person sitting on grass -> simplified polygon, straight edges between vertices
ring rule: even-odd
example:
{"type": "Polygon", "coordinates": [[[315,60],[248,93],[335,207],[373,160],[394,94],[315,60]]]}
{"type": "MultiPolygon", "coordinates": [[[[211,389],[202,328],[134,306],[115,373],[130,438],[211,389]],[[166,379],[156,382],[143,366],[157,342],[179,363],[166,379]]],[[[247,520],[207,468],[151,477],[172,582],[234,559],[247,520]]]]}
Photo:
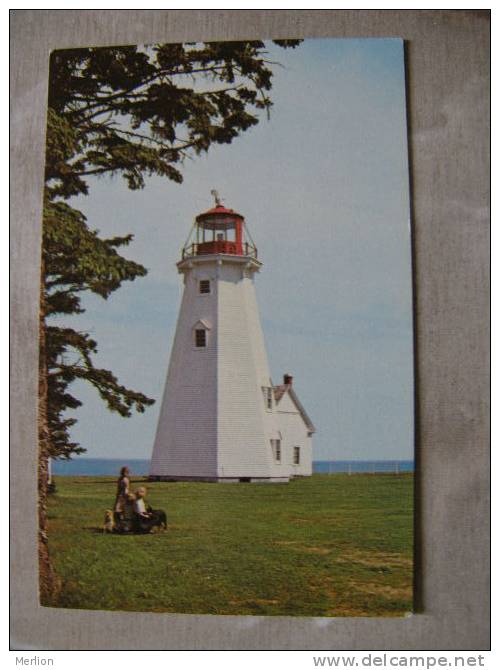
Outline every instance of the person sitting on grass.
{"type": "Polygon", "coordinates": [[[167,525],[167,520],[166,513],[162,510],[154,510],[148,505],[146,505],[145,498],[147,492],[145,487],[139,487],[135,492],[134,510],[136,517],[136,521],[139,532],[149,533],[155,526],[166,531],[167,525]]]}

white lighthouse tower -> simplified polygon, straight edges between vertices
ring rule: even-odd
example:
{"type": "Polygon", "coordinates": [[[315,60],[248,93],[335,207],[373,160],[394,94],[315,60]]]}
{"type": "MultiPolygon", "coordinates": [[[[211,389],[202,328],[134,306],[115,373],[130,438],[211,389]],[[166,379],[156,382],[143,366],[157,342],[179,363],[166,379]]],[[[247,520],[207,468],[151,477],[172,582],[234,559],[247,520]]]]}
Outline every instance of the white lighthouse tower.
{"type": "Polygon", "coordinates": [[[150,478],[158,480],[244,481],[287,482],[291,476],[310,475],[312,468],[312,451],[311,438],[314,428],[293,390],[291,375],[285,375],[284,384],[275,387],[271,380],[255,294],[254,279],[262,265],[257,258],[257,250],[249,235],[242,215],[223,206],[216,194],[216,207],[197,216],[177,267],[184,278],[184,290],[157,429],[150,469],[150,478]]]}

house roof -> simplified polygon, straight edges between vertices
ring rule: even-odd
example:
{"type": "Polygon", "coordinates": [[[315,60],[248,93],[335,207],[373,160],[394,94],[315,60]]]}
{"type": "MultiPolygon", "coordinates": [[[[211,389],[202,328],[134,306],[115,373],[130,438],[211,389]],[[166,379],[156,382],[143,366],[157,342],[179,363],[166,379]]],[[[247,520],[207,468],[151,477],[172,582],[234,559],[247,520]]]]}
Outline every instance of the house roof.
{"type": "Polygon", "coordinates": [[[283,384],[281,385],[273,386],[276,405],[277,406],[287,391],[289,395],[296,407],[303,420],[306,425],[308,430],[312,433],[316,432],[315,427],[298,398],[293,388],[292,384],[283,384]]]}

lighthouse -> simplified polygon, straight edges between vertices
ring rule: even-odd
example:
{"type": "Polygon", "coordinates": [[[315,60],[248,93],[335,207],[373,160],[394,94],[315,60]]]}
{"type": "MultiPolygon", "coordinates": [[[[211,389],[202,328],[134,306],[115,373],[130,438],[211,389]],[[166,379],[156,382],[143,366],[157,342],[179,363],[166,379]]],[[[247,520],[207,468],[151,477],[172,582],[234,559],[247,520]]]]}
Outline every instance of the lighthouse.
{"type": "Polygon", "coordinates": [[[170,359],[154,445],[149,475],[151,480],[237,482],[288,482],[291,477],[311,475],[312,471],[312,436],[315,429],[297,396],[291,375],[285,374],[282,385],[274,385],[271,378],[258,310],[254,281],[262,266],[243,216],[237,212],[224,206],[215,191],[215,207],[197,216],[177,267],[184,280],[184,290],[170,359]]]}

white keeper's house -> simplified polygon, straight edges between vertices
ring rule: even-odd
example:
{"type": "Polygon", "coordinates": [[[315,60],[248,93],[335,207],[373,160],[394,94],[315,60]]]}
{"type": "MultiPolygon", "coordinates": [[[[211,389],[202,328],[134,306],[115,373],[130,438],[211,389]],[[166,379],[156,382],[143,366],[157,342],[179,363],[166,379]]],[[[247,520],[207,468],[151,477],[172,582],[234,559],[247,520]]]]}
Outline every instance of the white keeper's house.
{"type": "Polygon", "coordinates": [[[197,216],[177,266],[184,279],[184,291],[171,355],[150,468],[150,480],[190,480],[228,482],[287,482],[291,477],[312,475],[312,435],[316,431],[294,390],[292,376],[285,374],[281,385],[274,385],[271,379],[259,316],[254,285],[255,276],[262,266],[242,215],[223,206],[216,195],[216,207],[197,216]]]}

